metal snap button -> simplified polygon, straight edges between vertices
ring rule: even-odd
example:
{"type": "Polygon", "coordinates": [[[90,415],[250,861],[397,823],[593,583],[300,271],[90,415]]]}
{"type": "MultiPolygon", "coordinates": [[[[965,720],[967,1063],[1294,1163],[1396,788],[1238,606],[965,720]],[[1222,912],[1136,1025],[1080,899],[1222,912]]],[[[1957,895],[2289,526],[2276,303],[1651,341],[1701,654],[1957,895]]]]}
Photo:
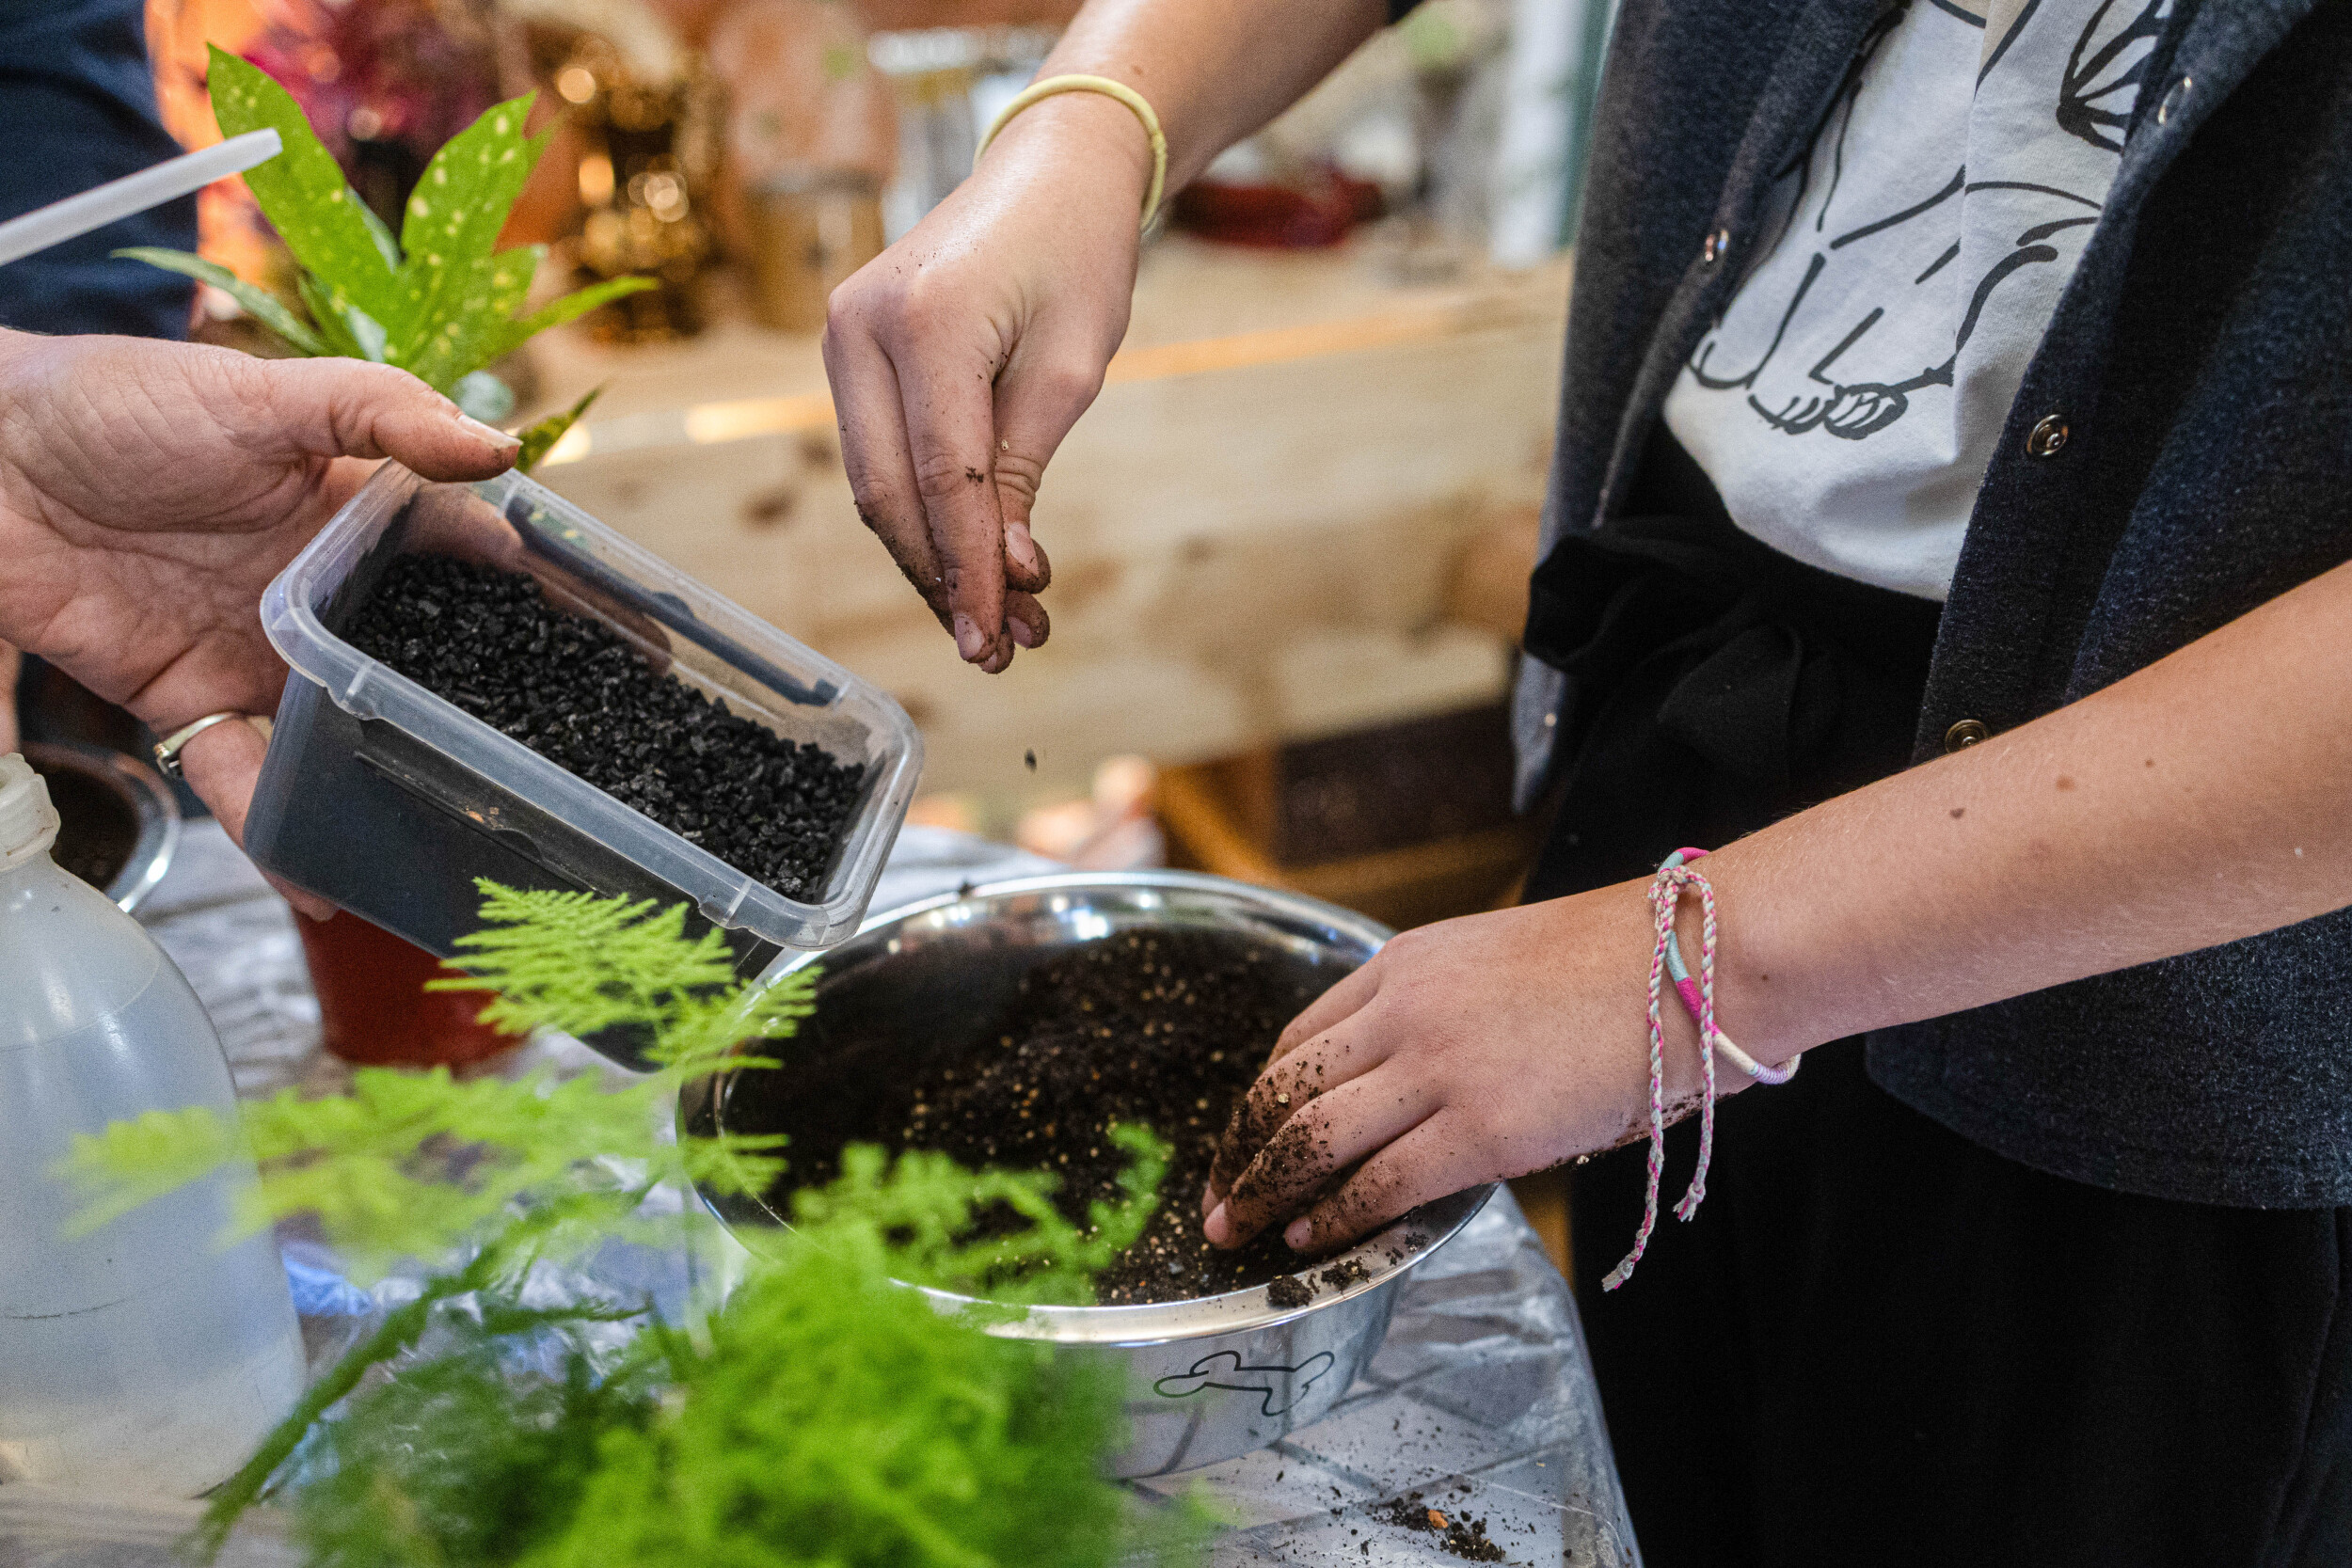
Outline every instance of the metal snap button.
{"type": "Polygon", "coordinates": [[[2070,436],[2070,428],[2064,418],[2056,413],[2044,417],[2033,426],[2026,438],[2026,447],[2030,455],[2044,458],[2054,456],[2065,447],[2070,436]]]}
{"type": "Polygon", "coordinates": [[[1714,266],[1726,255],[1731,244],[1731,234],[1728,229],[1720,228],[1707,235],[1702,247],[1702,263],[1709,267],[1714,266]]]}
{"type": "Polygon", "coordinates": [[[2158,104],[2154,118],[2157,125],[2164,125],[2181,110],[2193,86],[2193,78],[2184,75],[2171,85],[2158,104]]]}
{"type": "Polygon", "coordinates": [[[1973,719],[1963,719],[1955,722],[1947,729],[1945,738],[1945,747],[1947,753],[1954,752],[1975,745],[1989,737],[1989,729],[1982,721],[1973,719]]]}

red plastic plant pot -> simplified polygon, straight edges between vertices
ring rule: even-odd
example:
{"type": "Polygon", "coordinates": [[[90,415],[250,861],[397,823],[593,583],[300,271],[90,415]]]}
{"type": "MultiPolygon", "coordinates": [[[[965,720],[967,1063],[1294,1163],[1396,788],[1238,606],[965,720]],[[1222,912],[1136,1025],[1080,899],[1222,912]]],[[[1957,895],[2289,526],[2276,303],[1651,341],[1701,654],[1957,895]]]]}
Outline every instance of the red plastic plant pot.
{"type": "Polygon", "coordinates": [[[491,997],[486,990],[426,991],[425,982],[450,974],[433,955],[348,911],[322,922],[295,915],[321,1012],[323,1041],[328,1053],[352,1065],[459,1066],[478,1062],[521,1042],[478,1021],[476,1016],[491,997]]]}

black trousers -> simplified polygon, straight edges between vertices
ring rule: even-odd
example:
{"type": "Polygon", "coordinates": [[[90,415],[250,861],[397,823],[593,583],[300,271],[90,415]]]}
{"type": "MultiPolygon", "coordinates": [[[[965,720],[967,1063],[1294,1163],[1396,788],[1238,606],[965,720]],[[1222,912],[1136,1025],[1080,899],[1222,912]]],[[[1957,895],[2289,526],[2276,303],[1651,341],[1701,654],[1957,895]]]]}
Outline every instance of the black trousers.
{"type": "MultiPolygon", "coordinates": [[[[1817,1049],[1789,1085],[1753,1088],[1722,1104],[1707,1201],[1688,1226],[1665,1219],[1630,1282],[1604,1294],[1597,1281],[1626,1252],[1643,1206],[1643,1149],[1619,1149],[1576,1170],[1572,1229],[1580,1302],[1635,1528],[1649,1568],[1834,1568],[1844,1564],[2007,1568],[2241,1568],[2352,1564],[2352,1212],[2236,1210],[2121,1195],[2042,1174],[1991,1153],[1900,1104],[1867,1080],[1857,1041],[1817,1049]]],[[[1667,1197],[1678,1193],[1695,1154],[1695,1122],[1671,1132],[1667,1197]]]]}
{"type": "MultiPolygon", "coordinates": [[[[1708,1199],[1688,1226],[1665,1218],[1630,1283],[1605,1294],[1598,1282],[1627,1251],[1642,1212],[1645,1150],[1633,1145],[1576,1168],[1571,1193],[1575,1276],[1615,1455],[1649,1568],[1820,1568],[1965,1564],[1969,1568],[2257,1568],[2352,1563],[2352,1211],[2258,1212],[2137,1197],[2059,1180],[1996,1156],[1908,1109],[1869,1082],[1858,1039],[1818,1048],[1789,1085],[1755,1087],[1722,1104],[1708,1199]]],[[[1571,676],[1564,798],[1528,896],[1552,897],[1640,874],[1678,843],[1710,847],[1905,765],[1936,622],[1934,607],[1812,573],[1737,534],[1697,467],[1661,432],[1645,457],[1631,513],[1609,536],[1574,538],[1538,570],[1527,645],[1571,676]]],[[[1695,1121],[1670,1132],[1669,1203],[1695,1160],[1695,1121]]]]}

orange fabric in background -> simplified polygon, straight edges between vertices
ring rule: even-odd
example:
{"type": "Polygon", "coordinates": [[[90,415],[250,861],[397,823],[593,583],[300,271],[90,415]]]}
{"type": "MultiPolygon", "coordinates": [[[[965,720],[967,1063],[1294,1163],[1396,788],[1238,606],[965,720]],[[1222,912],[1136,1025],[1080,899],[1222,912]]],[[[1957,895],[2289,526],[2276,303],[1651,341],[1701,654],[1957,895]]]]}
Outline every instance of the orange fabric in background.
{"type": "MultiPolygon", "coordinates": [[[[262,0],[147,0],[146,22],[150,55],[154,68],[159,109],[164,125],[183,146],[192,150],[222,140],[204,86],[208,40],[235,54],[243,51],[267,25],[262,0]]],[[[259,226],[258,211],[242,178],[231,178],[208,185],[199,196],[199,252],[249,281],[266,283],[269,249],[259,226]]]]}

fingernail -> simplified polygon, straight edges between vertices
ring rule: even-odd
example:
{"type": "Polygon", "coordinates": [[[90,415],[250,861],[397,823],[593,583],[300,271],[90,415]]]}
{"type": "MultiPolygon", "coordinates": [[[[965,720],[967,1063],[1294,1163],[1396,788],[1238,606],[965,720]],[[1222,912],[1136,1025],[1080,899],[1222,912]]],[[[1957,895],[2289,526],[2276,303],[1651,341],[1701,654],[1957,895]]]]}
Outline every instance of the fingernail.
{"type": "Polygon", "coordinates": [[[1010,636],[1019,646],[1025,649],[1033,649],[1040,645],[1041,639],[1025,622],[1017,617],[1008,616],[1007,625],[1010,636]]]}
{"type": "Polygon", "coordinates": [[[462,413],[456,418],[460,428],[496,449],[502,449],[519,446],[519,437],[462,413]]]}
{"type": "Polygon", "coordinates": [[[1214,1185],[1205,1185],[1200,1202],[1200,1212],[1204,1217],[1215,1210],[1218,1205],[1218,1199],[1214,1185]]]}
{"type": "Polygon", "coordinates": [[[1013,562],[1026,571],[1035,574],[1040,564],[1037,550],[1028,527],[1025,523],[1009,523],[1006,531],[1007,552],[1013,562]]]}
{"type": "Polygon", "coordinates": [[[1220,1202],[1207,1216],[1203,1225],[1204,1235],[1213,1244],[1225,1245],[1231,1242],[1231,1227],[1225,1205],[1220,1202]]]}
{"type": "Polygon", "coordinates": [[[1303,1217],[1293,1222],[1284,1229],[1283,1238],[1286,1244],[1295,1251],[1307,1249],[1312,1238],[1312,1228],[1309,1220],[1303,1217]]]}
{"type": "Polygon", "coordinates": [[[977,659],[985,650],[987,642],[976,622],[967,614],[958,613],[953,616],[952,628],[960,657],[968,662],[977,659]]]}

